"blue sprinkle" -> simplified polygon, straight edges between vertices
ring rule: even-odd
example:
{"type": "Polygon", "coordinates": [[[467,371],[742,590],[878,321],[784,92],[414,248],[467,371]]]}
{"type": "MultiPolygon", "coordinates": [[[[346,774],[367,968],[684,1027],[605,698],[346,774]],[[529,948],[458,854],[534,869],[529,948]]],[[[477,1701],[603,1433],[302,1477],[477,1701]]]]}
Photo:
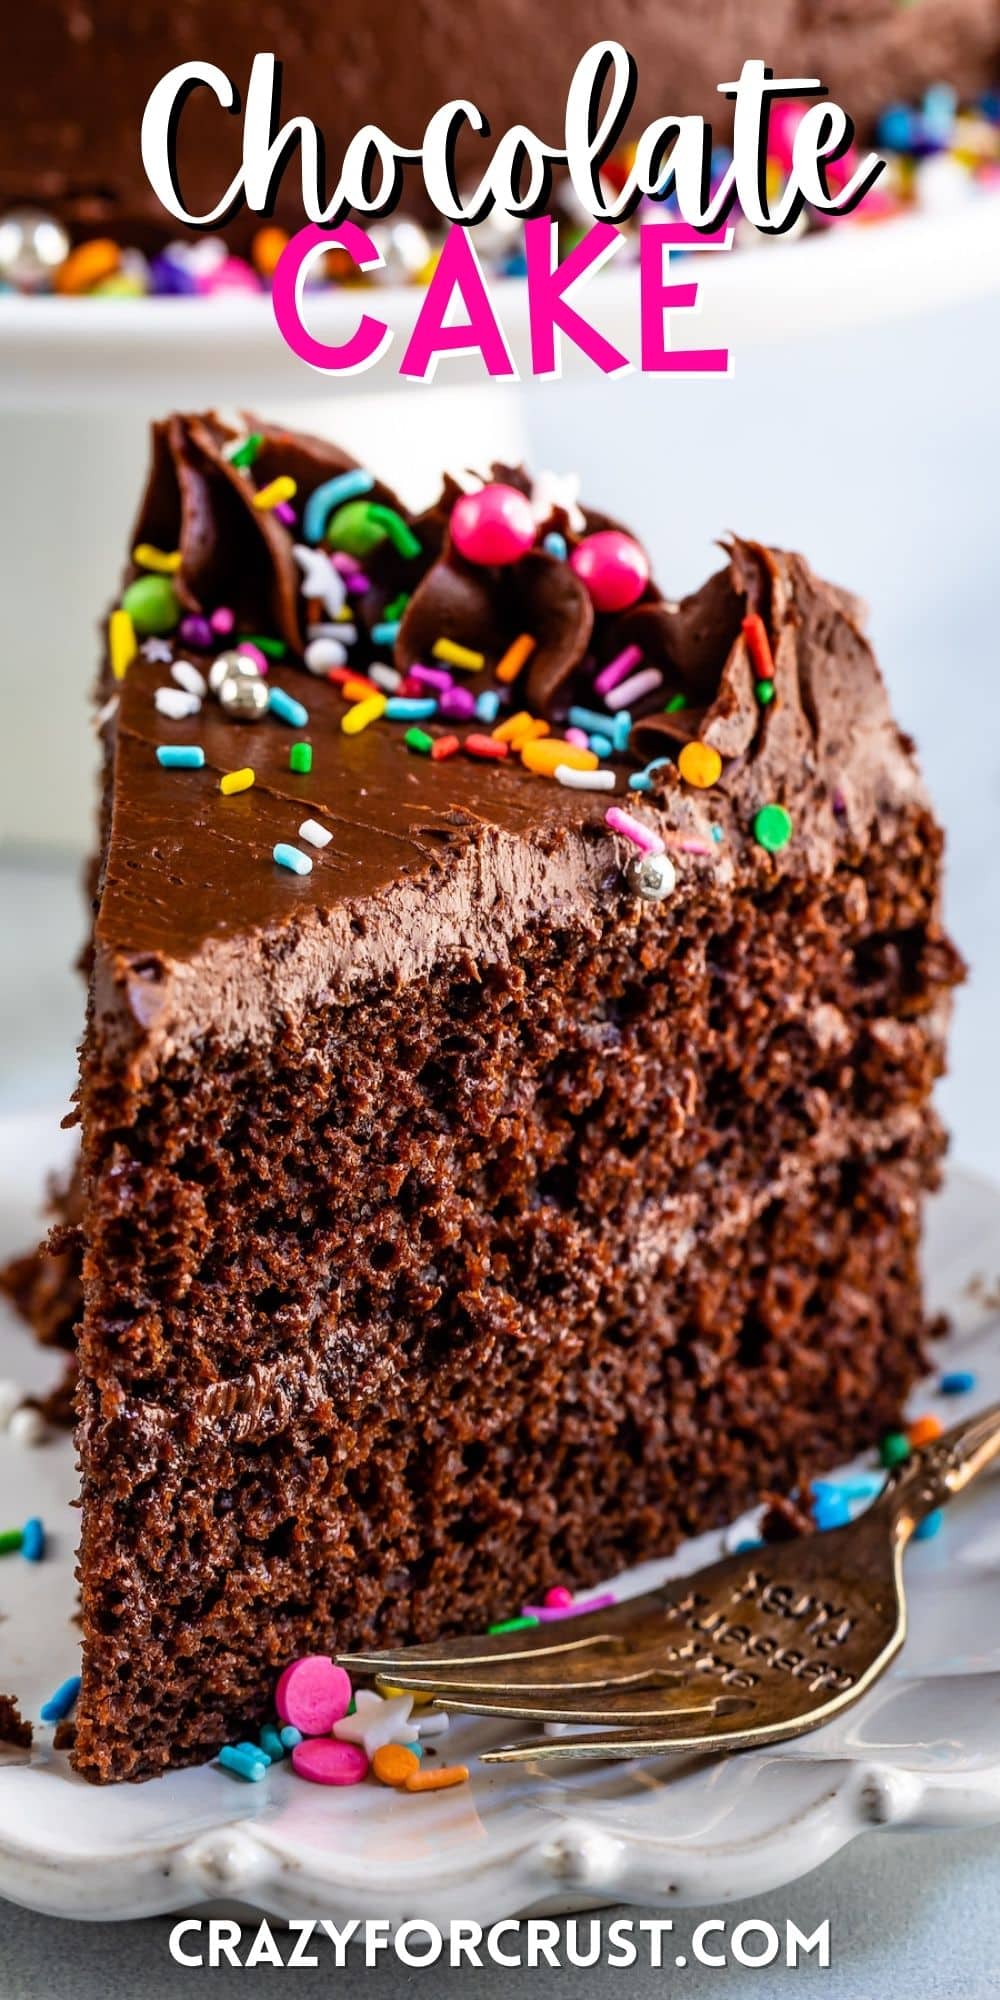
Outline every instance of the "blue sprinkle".
{"type": "Polygon", "coordinates": [[[558,559],[565,560],[568,552],[566,539],[562,534],[556,531],[552,531],[544,537],[542,546],[545,552],[558,559]]]}
{"type": "Polygon", "coordinates": [[[438,706],[437,700],[432,697],[407,697],[393,696],[388,698],[385,711],[386,720],[397,721],[416,722],[431,718],[436,714],[438,706]]]}
{"type": "Polygon", "coordinates": [[[156,754],[158,763],[164,768],[176,768],[195,769],[202,768],[205,763],[205,753],[203,748],[199,746],[159,745],[156,754]]]}
{"type": "Polygon", "coordinates": [[[606,758],[612,755],[614,747],[611,738],[600,732],[595,732],[588,737],[588,745],[591,752],[600,758],[606,758]]]}
{"type": "Polygon", "coordinates": [[[712,824],[710,828],[710,832],[712,840],[717,843],[721,843],[724,839],[724,832],[722,827],[716,824],[712,824]]]}
{"type": "Polygon", "coordinates": [[[817,1481],[813,1486],[813,1518],[817,1529],[822,1532],[848,1524],[850,1518],[850,1507],[846,1491],[826,1482],[817,1481]]]}
{"type": "Polygon", "coordinates": [[[292,845],[285,843],[278,843],[272,848],[273,860],[280,866],[300,876],[305,876],[312,871],[313,864],[311,858],[292,845]]]}
{"type": "Polygon", "coordinates": [[[611,716],[579,705],[574,705],[569,708],[568,721],[571,726],[580,729],[589,735],[595,732],[603,734],[607,731],[611,723],[611,716]]]}
{"type": "Polygon", "coordinates": [[[492,724],[496,721],[499,714],[501,702],[499,693],[495,690],[489,689],[484,691],[476,698],[475,711],[477,719],[488,724],[492,724]]]}
{"type": "Polygon", "coordinates": [[[247,1782],[258,1782],[263,1779],[268,1768],[267,1762],[259,1755],[250,1757],[243,1749],[226,1745],[218,1753],[218,1762],[225,1769],[239,1776],[247,1782]]]}
{"type": "Polygon", "coordinates": [[[612,726],[612,739],[614,750],[621,754],[627,750],[632,728],[632,717],[628,711],[620,710],[614,716],[612,726]]]}
{"type": "Polygon", "coordinates": [[[38,1563],[45,1553],[46,1538],[43,1523],[39,1517],[31,1517],[25,1524],[22,1532],[21,1553],[26,1560],[38,1563]]]}
{"type": "Polygon", "coordinates": [[[321,540],[330,514],[343,503],[372,491],[375,483],[373,476],[361,468],[355,468],[332,478],[315,489],[307,501],[303,513],[303,531],[306,541],[315,544],[321,540]]]}
{"type": "Polygon", "coordinates": [[[950,1396],[969,1393],[976,1388],[977,1376],[970,1370],[954,1370],[943,1375],[938,1383],[939,1394],[950,1396]]]}
{"type": "Polygon", "coordinates": [[[286,1749],[290,1750],[298,1745],[302,1740],[302,1733],[294,1725],[285,1725],[279,1732],[280,1740],[286,1749]]]}
{"type": "Polygon", "coordinates": [[[272,1763],[280,1761],[285,1757],[285,1747],[277,1730],[272,1724],[266,1724],[261,1727],[259,1734],[260,1747],[267,1755],[272,1763]]]}
{"type": "Polygon", "coordinates": [[[651,788],[651,774],[658,769],[673,762],[668,756],[652,760],[641,772],[630,775],[628,783],[631,790],[642,792],[648,792],[651,788]]]}
{"type": "Polygon", "coordinates": [[[886,108],[879,117],[876,124],[876,137],[879,144],[887,150],[895,152],[908,152],[912,150],[915,136],[915,119],[912,110],[905,104],[897,103],[886,108]]]}
{"type": "Polygon", "coordinates": [[[875,1498],[883,1489],[886,1475],[883,1469],[877,1472],[856,1475],[842,1482],[842,1490],[850,1502],[864,1502],[875,1498]]]}
{"type": "Polygon", "coordinates": [[[45,1703],[40,1710],[40,1718],[43,1723],[52,1723],[60,1721],[67,1717],[76,1703],[81,1685],[81,1676],[75,1675],[65,1680],[45,1703]]]}
{"type": "Polygon", "coordinates": [[[309,720],[308,712],[304,706],[278,686],[272,686],[269,691],[268,702],[268,711],[293,727],[300,729],[307,727],[309,720]]]}
{"type": "Polygon", "coordinates": [[[270,1755],[262,1745],[253,1743],[245,1739],[235,1746],[238,1752],[261,1761],[268,1765],[272,1761],[270,1755]]]}
{"type": "Polygon", "coordinates": [[[914,1532],[914,1539],[922,1541],[932,1538],[938,1533],[942,1525],[943,1517],[943,1510],[939,1508],[931,1512],[919,1523],[914,1532]]]}
{"type": "Polygon", "coordinates": [[[740,1554],[754,1551],[764,1546],[761,1538],[749,1537],[744,1537],[736,1543],[733,1553],[740,1554]]]}
{"type": "Polygon", "coordinates": [[[380,646],[393,646],[400,629],[400,621],[385,621],[372,626],[371,635],[373,643],[380,646]]]}
{"type": "Polygon", "coordinates": [[[419,1740],[410,1743],[405,1746],[418,1760],[422,1760],[424,1753],[423,1746],[419,1740]]]}

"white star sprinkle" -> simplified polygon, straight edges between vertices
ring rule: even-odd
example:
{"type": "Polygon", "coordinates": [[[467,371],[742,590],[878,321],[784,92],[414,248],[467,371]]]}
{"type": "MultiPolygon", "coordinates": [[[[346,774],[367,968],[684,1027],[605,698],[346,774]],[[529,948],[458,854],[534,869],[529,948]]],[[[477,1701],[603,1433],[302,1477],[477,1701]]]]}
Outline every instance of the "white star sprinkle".
{"type": "Polygon", "coordinates": [[[585,516],[578,503],[579,479],[575,474],[558,474],[550,470],[542,470],[533,481],[530,502],[536,521],[544,522],[556,511],[564,511],[572,533],[582,533],[586,525],[585,516]]]}
{"type": "Polygon", "coordinates": [[[413,1740],[414,1729],[411,1720],[412,1696],[404,1694],[386,1700],[370,1690],[359,1690],[355,1696],[355,1712],[334,1724],[333,1735],[341,1740],[361,1744],[370,1760],[376,1750],[390,1743],[407,1744],[413,1740]]]}
{"type": "Polygon", "coordinates": [[[167,640],[157,637],[150,637],[143,644],[141,648],[144,657],[150,662],[160,664],[167,664],[171,662],[173,657],[172,647],[167,640]]]}
{"type": "Polygon", "coordinates": [[[321,602],[331,618],[335,618],[345,603],[346,591],[344,580],[323,549],[297,544],[293,546],[293,553],[302,573],[301,591],[304,596],[321,602]]]}

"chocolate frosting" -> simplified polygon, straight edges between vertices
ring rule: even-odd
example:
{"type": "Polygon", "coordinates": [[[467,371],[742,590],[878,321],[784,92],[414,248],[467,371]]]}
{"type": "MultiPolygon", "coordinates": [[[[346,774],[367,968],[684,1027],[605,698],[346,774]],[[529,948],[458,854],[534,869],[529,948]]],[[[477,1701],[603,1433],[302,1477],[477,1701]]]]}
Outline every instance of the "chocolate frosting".
{"type": "MultiPolygon", "coordinates": [[[[166,723],[153,700],[170,669],[139,654],[119,688],[105,672],[100,693],[119,697],[106,726],[111,798],[95,938],[95,1006],[140,1067],[211,1033],[232,1042],[269,1033],[281,1006],[341,998],[368,980],[407,980],[463,955],[476,964],[506,957],[536,919],[600,928],[639,919],[621,871],[630,850],[603,823],[609,795],[568,790],[508,757],[503,763],[412,755],[401,726],[384,720],[349,738],[339,727],[346,707],[339,689],[304,671],[301,578],[292,552],[297,533],[252,505],[253,491],[284,471],[298,480],[297,510],[315,487],[354,463],[333,446],[246,418],[265,440],[250,477],[232,467],[223,449],[234,434],[215,416],[173,416],[154,430],[151,472],[133,539],[181,551],[178,592],[193,612],[230,604],[239,630],[281,634],[290,654],[269,676],[308,707],[309,728],[293,732],[271,716],[251,728],[231,720],[211,697],[193,720],[166,723]],[[334,835],[305,878],[278,869],[271,852],[311,816],[334,835]],[[160,742],[202,744],[204,770],[161,769],[154,752],[160,742]],[[249,763],[257,775],[252,790],[223,798],[218,775],[249,763]],[[313,771],[301,777],[288,770],[289,743],[301,733],[313,744],[313,771]]],[[[658,830],[672,852],[682,899],[744,878],[765,883],[777,869],[826,873],[923,792],[910,745],[895,727],[855,599],[815,578],[802,558],[733,539],[723,569],[679,605],[664,601],[654,583],[632,611],[591,621],[589,602],[566,563],[538,551],[506,571],[475,570],[452,551],[446,524],[459,488],[447,481],[436,507],[416,518],[381,484],[374,495],[399,512],[422,544],[419,558],[403,558],[385,543],[366,564],[373,582],[359,609],[358,665],[372,652],[367,630],[401,587],[413,592],[399,636],[397,663],[405,667],[442,634],[484,650],[489,669],[520,630],[540,634],[538,653],[513,691],[512,707],[558,715],[588,668],[634,641],[664,670],[667,685],[633,727],[633,755],[616,763],[616,800],[658,830]],[[649,793],[628,792],[627,774],[695,736],[720,750],[724,772],[711,790],[693,790],[670,761],[654,772],[649,793]],[[774,656],[775,701],[762,709],[740,624],[750,604],[765,614],[774,656]],[[777,801],[791,813],[794,837],[779,855],[767,854],[752,835],[755,811],[777,801]],[[663,696],[674,687],[688,698],[683,712],[663,714],[663,696]]],[[[642,921],[670,922],[671,899],[643,912],[642,921]]],[[[206,668],[206,657],[175,643],[175,654],[206,668]]]]}
{"type": "MultiPolygon", "coordinates": [[[[178,233],[145,181],[138,145],[142,108],[155,83],[174,65],[196,58],[220,64],[243,94],[256,51],[272,50],[284,66],[283,118],[310,115],[324,134],[332,179],[357,128],[374,120],[403,145],[418,146],[430,114],[457,96],[478,101],[495,135],[522,121],[553,145],[560,143],[563,106],[574,67],[590,45],[616,36],[634,53],[639,66],[639,91],[629,133],[651,118],[674,113],[702,113],[725,138],[732,112],[716,86],[737,76],[746,56],[762,57],[778,74],[820,78],[866,134],[887,103],[919,98],[927,84],[944,79],[968,95],[995,81],[1000,63],[1000,19],[995,0],[793,0],[766,0],[693,8],[578,0],[554,21],[530,0],[494,0],[488,8],[457,8],[441,0],[421,0],[417,13],[402,18],[396,0],[373,0],[351,13],[309,0],[291,10],[280,0],[262,0],[252,9],[216,0],[186,0],[184,7],[102,0],[99,9],[76,0],[38,0],[7,11],[5,116],[0,126],[0,201],[34,200],[66,217],[82,232],[125,227],[136,242],[178,233]]],[[[182,188],[192,211],[213,207],[240,164],[241,120],[224,115],[207,91],[196,91],[182,114],[179,151],[182,188]]],[[[292,227],[304,221],[293,159],[279,195],[279,215],[292,227]]],[[[482,141],[460,152],[460,176],[478,182],[488,153],[482,141]]],[[[424,205],[422,182],[411,171],[406,181],[406,206],[424,205]]],[[[229,234],[242,242],[258,224],[243,211],[229,234]]]]}

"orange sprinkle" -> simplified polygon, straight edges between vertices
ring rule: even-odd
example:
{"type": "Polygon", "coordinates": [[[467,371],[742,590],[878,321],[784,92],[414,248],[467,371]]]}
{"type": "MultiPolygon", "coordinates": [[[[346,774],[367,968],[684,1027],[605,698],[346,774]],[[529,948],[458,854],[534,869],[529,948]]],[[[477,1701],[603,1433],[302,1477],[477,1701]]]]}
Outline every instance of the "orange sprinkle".
{"type": "Polygon", "coordinates": [[[502,683],[509,683],[513,681],[536,649],[537,640],[529,634],[523,634],[513,641],[501,658],[496,667],[496,678],[502,683]]]}
{"type": "Polygon", "coordinates": [[[254,235],[251,245],[251,255],[256,269],[265,277],[271,277],[282,253],[289,239],[285,231],[273,225],[260,228],[254,235]]]}
{"type": "Polygon", "coordinates": [[[424,1769],[419,1763],[417,1770],[405,1779],[403,1788],[408,1792],[421,1792],[448,1789],[468,1781],[469,1771],[464,1765],[446,1766],[424,1769]]]}
{"type": "Polygon", "coordinates": [[[598,769],[599,759],[591,751],[578,748],[562,739],[550,737],[546,739],[528,740],[519,751],[525,767],[536,774],[553,777],[558,766],[565,765],[573,769],[586,771],[598,769]]]}
{"type": "Polygon", "coordinates": [[[760,679],[773,680],[775,671],[773,655],[767,629],[759,613],[750,611],[742,621],[742,630],[752,662],[760,679]]]}
{"type": "Polygon", "coordinates": [[[527,711],[520,711],[496,727],[491,733],[497,741],[510,743],[515,750],[519,749],[524,742],[545,736],[550,733],[549,724],[540,718],[535,718],[527,711]]]}
{"type": "Polygon", "coordinates": [[[941,1436],[943,1427],[939,1419],[934,1414],[926,1414],[916,1419],[907,1427],[906,1435],[911,1446],[917,1448],[931,1442],[941,1436]]]}
{"type": "Polygon", "coordinates": [[[349,676],[341,682],[341,690],[347,701],[356,702],[368,699],[372,696],[382,692],[376,685],[365,677],[356,674],[349,676]]]}
{"type": "Polygon", "coordinates": [[[76,295],[88,293],[104,280],[117,272],[122,257],[118,245],[109,239],[94,238],[82,243],[71,250],[55,275],[55,289],[62,295],[76,295]]]}
{"type": "Polygon", "coordinates": [[[381,1783],[394,1788],[405,1785],[409,1778],[420,1771],[420,1760],[414,1752],[404,1745],[391,1743],[380,1746],[374,1753],[371,1766],[375,1776],[381,1783]]]}

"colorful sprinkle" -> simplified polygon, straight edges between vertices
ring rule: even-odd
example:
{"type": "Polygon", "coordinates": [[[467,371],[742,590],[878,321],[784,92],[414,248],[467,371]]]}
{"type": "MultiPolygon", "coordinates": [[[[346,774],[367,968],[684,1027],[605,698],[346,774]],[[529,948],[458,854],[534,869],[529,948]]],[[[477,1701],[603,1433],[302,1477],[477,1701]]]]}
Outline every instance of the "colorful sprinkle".
{"type": "Polygon", "coordinates": [[[133,560],[137,567],[164,575],[173,575],[180,569],[182,561],[182,553],[179,549],[167,552],[160,550],[152,545],[143,543],[136,546],[133,551],[133,560]]]}
{"type": "Polygon", "coordinates": [[[507,685],[514,681],[536,649],[537,641],[531,634],[520,634],[508,647],[496,665],[496,678],[502,684],[507,685]]]}
{"type": "Polygon", "coordinates": [[[666,756],[651,761],[642,771],[630,775],[628,782],[630,791],[647,792],[652,789],[652,774],[658,769],[670,764],[672,760],[666,756]]]}
{"type": "Polygon", "coordinates": [[[411,727],[405,732],[404,742],[407,748],[416,753],[427,756],[431,755],[434,747],[434,738],[425,731],[416,727],[411,727]]]}
{"type": "Polygon", "coordinates": [[[46,1546],[46,1537],[44,1525],[38,1516],[27,1519],[22,1530],[21,1553],[25,1560],[36,1563],[43,1559],[46,1546]]]}
{"type": "Polygon", "coordinates": [[[420,1768],[420,1760],[414,1750],[406,1746],[393,1743],[380,1746],[375,1752],[371,1767],[374,1775],[382,1784],[394,1788],[403,1786],[409,1776],[420,1768]]]}
{"type": "Polygon", "coordinates": [[[769,852],[777,853],[788,844],[792,833],[792,820],[786,809],[779,804],[771,803],[759,809],[753,819],[753,831],[757,842],[769,852]]]}
{"type": "Polygon", "coordinates": [[[683,780],[695,788],[708,789],[718,781],[722,771],[722,760],[717,750],[712,746],[693,740],[682,747],[677,758],[678,769],[683,780]]]}
{"type": "Polygon", "coordinates": [[[468,1781],[469,1775],[468,1768],[462,1764],[453,1766],[438,1766],[427,1769],[419,1768],[404,1781],[403,1789],[408,1793],[428,1792],[449,1789],[468,1781]]]}
{"type": "Polygon", "coordinates": [[[907,1425],[906,1435],[912,1448],[917,1449],[937,1439],[942,1435],[943,1427],[939,1418],[932,1414],[924,1414],[907,1425]]]}
{"type": "Polygon", "coordinates": [[[219,782],[219,790],[225,796],[232,796],[243,792],[251,788],[255,782],[255,771],[249,767],[245,767],[223,774],[219,782]]]}
{"type": "Polygon", "coordinates": [[[403,675],[396,669],[384,662],[377,661],[369,664],[368,677],[375,688],[388,695],[395,694],[403,684],[403,675]]]}
{"type": "Polygon", "coordinates": [[[348,735],[358,734],[385,715],[388,704],[388,698],[377,690],[375,693],[356,702],[341,718],[341,730],[348,735]]]}
{"type": "Polygon", "coordinates": [[[421,555],[421,543],[396,509],[372,504],[367,507],[368,519],[382,529],[397,551],[406,561],[421,555]]]}
{"type": "Polygon", "coordinates": [[[418,697],[394,696],[388,698],[384,712],[387,720],[402,722],[418,722],[430,719],[437,713],[438,701],[432,697],[418,697]]]}
{"type": "Polygon", "coordinates": [[[628,840],[644,855],[659,855],[663,853],[663,842],[660,836],[622,808],[616,806],[607,808],[605,822],[609,829],[628,840]]]}
{"type": "Polygon", "coordinates": [[[468,688],[455,685],[442,691],[440,702],[440,715],[456,720],[468,720],[475,714],[475,698],[468,688]]]}
{"type": "Polygon", "coordinates": [[[203,699],[208,691],[206,679],[199,669],[189,662],[181,660],[171,663],[171,677],[182,690],[203,699]]]}
{"type": "MultiPolygon", "coordinates": [[[[212,631],[222,637],[229,637],[235,626],[235,613],[229,606],[218,606],[210,615],[209,623],[212,631]]],[[[269,644],[279,645],[280,650],[276,657],[281,657],[284,650],[280,642],[271,642],[256,638],[256,642],[267,652],[269,644]]]]}
{"type": "Polygon", "coordinates": [[[263,1724],[259,1732],[259,1740],[260,1746],[272,1763],[281,1762],[286,1754],[286,1749],[277,1730],[273,1724],[263,1724]]]}
{"type": "Polygon", "coordinates": [[[136,633],[143,637],[151,635],[162,636],[175,630],[180,621],[181,609],[173,584],[167,576],[148,574],[134,580],[122,593],[122,609],[128,613],[136,633]]]}
{"type": "Polygon", "coordinates": [[[11,1529],[0,1532],[0,1555],[20,1552],[23,1540],[23,1529],[11,1529]]]}
{"type": "Polygon", "coordinates": [[[268,711],[292,727],[299,729],[307,727],[309,722],[309,714],[303,704],[279,687],[273,685],[268,692],[268,711]]]}
{"type": "Polygon", "coordinates": [[[459,738],[454,735],[445,735],[435,739],[430,753],[432,761],[444,761],[458,753],[461,747],[459,738]]]}
{"type": "Polygon", "coordinates": [[[154,696],[154,705],[157,712],[172,720],[181,720],[190,718],[198,714],[202,705],[201,697],[177,687],[163,687],[156,690],[154,696]]]}
{"type": "Polygon", "coordinates": [[[495,1636],[537,1627],[540,1621],[536,1614],[519,1616],[489,1625],[487,1629],[488,1635],[495,1636]]]}
{"type": "Polygon", "coordinates": [[[905,1434],[900,1432],[889,1432],[882,1438],[879,1450],[880,1463],[888,1469],[891,1469],[905,1463],[911,1455],[911,1448],[909,1440],[905,1434]]]}
{"type": "Polygon", "coordinates": [[[605,695],[606,706],[613,712],[629,706],[654,694],[662,687],[662,673],[654,667],[647,667],[623,681],[605,695]]]}
{"type": "Polygon", "coordinates": [[[445,661],[450,665],[470,671],[479,671],[485,666],[485,656],[480,652],[445,638],[439,638],[432,648],[434,658],[445,661]]]}
{"type": "Polygon", "coordinates": [[[399,621],[385,621],[375,624],[371,629],[371,641],[376,645],[391,647],[395,642],[400,628],[399,621]]]}
{"type": "Polygon", "coordinates": [[[554,777],[557,768],[563,766],[582,771],[597,770],[598,760],[591,751],[580,749],[562,739],[549,737],[542,739],[528,740],[520,750],[521,761],[527,769],[538,775],[554,777]]]}
{"type": "Polygon", "coordinates": [[[302,822],[298,830],[299,839],[304,840],[309,844],[321,849],[325,848],[332,840],[333,836],[332,832],[313,819],[309,818],[302,822]]]}
{"type": "Polygon", "coordinates": [[[665,705],[664,712],[666,714],[678,713],[684,711],[688,705],[686,697],[682,693],[677,693],[669,699],[665,705]]]}
{"type": "Polygon", "coordinates": [[[612,738],[603,733],[595,732],[588,739],[588,747],[598,759],[606,759],[614,753],[614,743],[612,738]]]}
{"type": "Polygon", "coordinates": [[[307,542],[317,545],[322,539],[330,516],[346,502],[359,499],[373,489],[375,482],[373,476],[361,468],[353,468],[326,481],[312,492],[303,509],[303,532],[307,542]]]}
{"type": "Polygon", "coordinates": [[[444,668],[429,667],[419,662],[411,665],[407,673],[407,678],[413,680],[417,685],[429,687],[439,693],[453,686],[452,675],[444,668]]]}
{"type": "Polygon", "coordinates": [[[544,538],[542,546],[546,553],[558,560],[565,560],[568,552],[568,546],[565,536],[557,531],[550,531],[544,538]]]}
{"type": "Polygon", "coordinates": [[[946,1396],[962,1395],[974,1391],[978,1377],[970,1370],[955,1370],[945,1373],[940,1379],[938,1385],[939,1393],[946,1396]]]}
{"type": "Polygon", "coordinates": [[[285,1725],[279,1732],[280,1740],[284,1748],[289,1751],[302,1741],[302,1733],[293,1725],[285,1725]]]}
{"type": "Polygon", "coordinates": [[[137,652],[137,638],[132,619],[127,610],[120,608],[111,613],[108,626],[109,659],[113,677],[119,681],[124,678],[137,652]]]}
{"type": "Polygon", "coordinates": [[[751,611],[742,619],[742,630],[751,660],[759,679],[774,682],[774,661],[768,631],[759,612],[751,611]]]}
{"type": "Polygon", "coordinates": [[[294,498],[297,490],[297,482],[288,475],[279,475],[253,495],[252,504],[259,511],[268,511],[294,498]]]}
{"type": "Polygon", "coordinates": [[[773,679],[761,678],[755,682],[755,693],[758,703],[763,707],[767,706],[774,700],[775,690],[773,679]]]}
{"type": "Polygon", "coordinates": [[[225,454],[230,464],[239,469],[245,469],[252,466],[264,443],[263,433],[250,433],[234,446],[226,448],[225,454]]]}
{"type": "Polygon", "coordinates": [[[325,1737],[318,1737],[300,1742],[291,1752],[292,1767],[298,1776],[312,1783],[329,1786],[346,1787],[360,1783],[366,1776],[369,1768],[369,1758],[358,1744],[325,1737]]]}
{"type": "Polygon", "coordinates": [[[595,678],[593,685],[596,694],[604,698],[630,676],[635,668],[639,666],[642,660],[642,649],[637,645],[633,644],[628,646],[608,663],[595,678]]]}
{"type": "Polygon", "coordinates": [[[298,775],[307,775],[311,773],[313,765],[313,749],[311,744],[307,742],[297,742],[291,746],[289,753],[289,770],[298,775]]]}
{"type": "Polygon", "coordinates": [[[495,723],[500,711],[501,701],[499,693],[494,689],[487,689],[477,696],[475,706],[475,712],[477,719],[488,725],[495,723]]]}
{"type": "Polygon", "coordinates": [[[283,1670],[275,1692],[275,1705],[280,1722],[294,1726],[305,1735],[328,1735],[334,1726],[347,1712],[353,1692],[348,1674],[327,1655],[310,1655],[298,1659],[283,1670]]]}
{"type": "Polygon", "coordinates": [[[250,660],[257,670],[258,674],[262,676],[267,675],[269,663],[267,655],[261,647],[250,639],[240,639],[237,644],[236,651],[239,657],[250,660]]]}
{"type": "Polygon", "coordinates": [[[205,752],[201,746],[159,745],[156,752],[157,762],[164,768],[189,769],[201,769],[205,763],[205,752]]]}
{"type": "Polygon", "coordinates": [[[260,1782],[264,1777],[269,1767],[269,1761],[264,1753],[251,1747],[225,1745],[219,1751],[217,1761],[223,1768],[248,1783],[260,1782]]]}
{"type": "Polygon", "coordinates": [[[575,769],[565,764],[560,764],[555,767],[554,776],[559,783],[567,788],[597,792],[613,792],[615,788],[615,776],[613,772],[605,769],[591,772],[575,769]]]}
{"type": "Polygon", "coordinates": [[[930,1539],[937,1535],[943,1525],[943,1510],[939,1508],[927,1514],[914,1530],[914,1540],[921,1541],[930,1539]]]}
{"type": "Polygon", "coordinates": [[[277,843],[273,849],[273,859],[277,865],[300,876],[308,875],[312,871],[313,863],[311,858],[292,845],[285,843],[277,843]]]}
{"type": "Polygon", "coordinates": [[[61,1721],[69,1715],[75,1705],[79,1695],[81,1684],[81,1676],[75,1675],[66,1679],[55,1691],[43,1705],[40,1711],[40,1718],[43,1723],[53,1723],[61,1721]]]}
{"type": "Polygon", "coordinates": [[[498,741],[495,737],[478,734],[471,734],[466,737],[462,747],[468,754],[478,759],[488,761],[503,761],[508,757],[509,748],[506,743],[498,741]]]}

